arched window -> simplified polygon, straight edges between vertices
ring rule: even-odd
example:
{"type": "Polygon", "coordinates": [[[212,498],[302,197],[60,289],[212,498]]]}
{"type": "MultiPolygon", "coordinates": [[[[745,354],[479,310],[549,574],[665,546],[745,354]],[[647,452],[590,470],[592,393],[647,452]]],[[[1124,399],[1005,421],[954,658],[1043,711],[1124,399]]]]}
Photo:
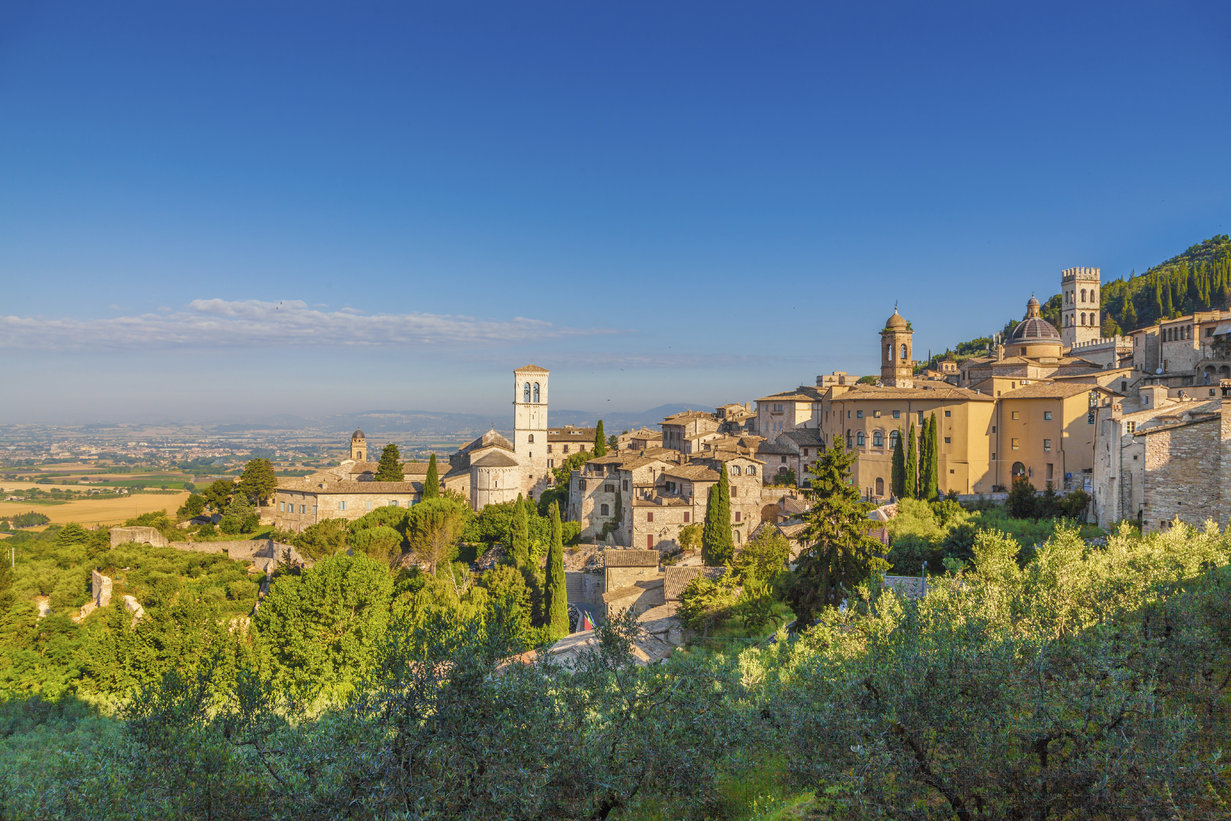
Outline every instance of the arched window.
{"type": "Polygon", "coordinates": [[[893,361],[894,355],[894,346],[891,344],[887,346],[887,358],[889,362],[893,361]]]}
{"type": "Polygon", "coordinates": [[[1022,477],[1026,475],[1026,468],[1022,462],[1014,462],[1011,468],[1011,473],[1014,478],[1022,477]]]}
{"type": "Polygon", "coordinates": [[[882,431],[878,430],[873,432],[873,446],[877,448],[882,448],[884,445],[884,435],[882,431]]]}
{"type": "Polygon", "coordinates": [[[1084,312],[1079,315],[1079,324],[1083,327],[1086,323],[1085,314],[1084,312]]]}
{"type": "Polygon", "coordinates": [[[533,403],[540,403],[540,385],[536,382],[533,387],[533,403]]]}
{"type": "Polygon", "coordinates": [[[890,448],[895,448],[898,446],[900,437],[900,432],[896,430],[892,430],[889,435],[889,442],[890,448]]]}
{"type": "Polygon", "coordinates": [[[756,471],[755,466],[750,465],[746,467],[745,472],[746,475],[755,475],[756,471]]]}
{"type": "Polygon", "coordinates": [[[859,431],[856,435],[856,444],[861,447],[866,446],[866,436],[863,431],[859,431]]]}
{"type": "Polygon", "coordinates": [[[904,342],[901,346],[901,350],[900,359],[904,362],[908,360],[908,353],[907,346],[904,342]]]}
{"type": "Polygon", "coordinates": [[[1081,296],[1081,302],[1086,302],[1086,293],[1087,293],[1085,289],[1080,290],[1081,296]]]}
{"type": "Polygon", "coordinates": [[[533,444],[535,440],[534,441],[534,436],[533,434],[529,434],[528,438],[528,442],[529,444],[533,444]]]}
{"type": "Polygon", "coordinates": [[[739,465],[731,465],[731,476],[739,476],[739,465]]]}
{"type": "Polygon", "coordinates": [[[600,515],[605,516],[609,515],[609,504],[601,504],[600,509],[600,515]]]}
{"type": "Polygon", "coordinates": [[[525,382],[523,389],[523,402],[528,403],[531,401],[531,391],[530,382],[525,382]]]}
{"type": "Polygon", "coordinates": [[[885,486],[884,479],[878,476],[875,481],[875,495],[878,497],[884,497],[885,486]]]}

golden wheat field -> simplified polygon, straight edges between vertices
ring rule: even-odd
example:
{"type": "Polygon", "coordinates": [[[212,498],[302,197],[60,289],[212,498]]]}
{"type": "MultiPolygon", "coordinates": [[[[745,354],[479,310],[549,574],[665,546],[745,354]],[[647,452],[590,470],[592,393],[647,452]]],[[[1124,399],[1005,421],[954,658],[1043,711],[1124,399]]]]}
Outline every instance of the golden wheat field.
{"type": "Polygon", "coordinates": [[[22,513],[33,511],[46,515],[54,525],[75,522],[84,525],[117,524],[143,513],[160,510],[174,514],[188,496],[188,492],[177,492],[172,494],[159,494],[139,493],[126,497],[110,499],[83,499],[52,505],[23,502],[0,502],[0,518],[6,518],[22,513]]]}

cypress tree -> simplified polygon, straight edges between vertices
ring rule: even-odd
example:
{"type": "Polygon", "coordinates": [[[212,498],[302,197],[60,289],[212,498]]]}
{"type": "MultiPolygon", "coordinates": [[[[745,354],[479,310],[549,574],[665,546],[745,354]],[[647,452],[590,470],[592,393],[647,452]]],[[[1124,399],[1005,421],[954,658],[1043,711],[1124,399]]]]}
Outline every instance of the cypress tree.
{"type": "Polygon", "coordinates": [[[934,412],[925,423],[920,438],[919,484],[918,489],[918,495],[920,499],[931,500],[935,498],[937,494],[938,471],[937,434],[937,420],[934,412]]]}
{"type": "Polygon", "coordinates": [[[593,452],[596,457],[600,457],[606,455],[609,449],[605,436],[603,420],[599,419],[597,423],[593,448],[593,452]]]}
{"type": "Polygon", "coordinates": [[[390,482],[400,482],[404,480],[404,474],[401,466],[399,449],[395,444],[391,443],[384,446],[375,477],[375,481],[390,482]]]}
{"type": "Polygon", "coordinates": [[[1125,304],[1122,316],[1121,325],[1127,331],[1136,330],[1138,327],[1138,317],[1132,297],[1128,296],[1125,300],[1125,304]]]}
{"type": "Polygon", "coordinates": [[[529,549],[528,518],[525,503],[520,495],[515,503],[514,512],[511,524],[510,543],[510,552],[513,563],[520,567],[529,565],[529,549]]]}
{"type": "Polygon", "coordinates": [[[804,491],[813,503],[803,517],[807,526],[803,534],[809,545],[800,556],[790,577],[786,599],[801,625],[810,625],[820,610],[840,605],[865,578],[886,571],[888,565],[880,556],[884,549],[879,541],[869,536],[870,524],[868,514],[873,506],[860,501],[860,490],[850,483],[851,468],[857,457],[857,452],[845,450],[840,437],[836,437],[834,447],[822,449],[812,471],[813,477],[810,488],[804,491]]]}
{"type": "Polygon", "coordinates": [[[905,479],[903,497],[917,498],[918,456],[915,429],[912,421],[907,432],[907,446],[905,464],[905,479]]]}
{"type": "Polygon", "coordinates": [[[436,456],[433,452],[430,457],[427,472],[424,481],[421,500],[425,501],[434,498],[438,498],[440,494],[439,489],[439,480],[436,456]]]}
{"type": "Polygon", "coordinates": [[[553,637],[558,638],[568,635],[570,626],[568,617],[566,583],[563,564],[562,528],[558,507],[553,505],[551,509],[551,518],[550,523],[551,537],[547,556],[545,590],[547,623],[553,637]]]}
{"type": "Polygon", "coordinates": [[[931,484],[929,488],[930,494],[929,499],[939,499],[940,495],[939,486],[939,481],[940,477],[939,466],[938,422],[934,413],[931,419],[931,425],[932,429],[931,434],[932,441],[931,448],[931,466],[930,470],[931,480],[931,484]]]}
{"type": "Polygon", "coordinates": [[[702,560],[708,566],[723,566],[733,558],[734,548],[731,527],[729,478],[725,466],[721,466],[719,480],[709,491],[702,537],[702,560]]]}
{"type": "Polygon", "coordinates": [[[899,427],[898,435],[894,440],[892,452],[892,469],[891,488],[893,496],[900,499],[905,495],[905,455],[903,445],[903,435],[899,427]]]}

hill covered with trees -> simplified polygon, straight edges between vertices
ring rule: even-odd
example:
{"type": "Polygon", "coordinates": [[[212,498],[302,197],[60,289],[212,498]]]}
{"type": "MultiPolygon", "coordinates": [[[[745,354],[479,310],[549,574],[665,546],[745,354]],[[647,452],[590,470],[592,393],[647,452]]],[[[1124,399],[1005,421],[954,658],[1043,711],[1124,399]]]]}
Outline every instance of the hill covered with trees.
{"type": "MultiPolygon", "coordinates": [[[[1122,334],[1156,324],[1161,320],[1201,311],[1231,308],[1231,236],[1225,234],[1212,237],[1145,271],[1103,283],[1101,293],[1103,336],[1122,334]]],[[[949,356],[959,359],[985,354],[994,338],[990,335],[959,343],[951,349],[936,355],[924,366],[935,367],[936,363],[949,356]]],[[[1060,328],[1062,295],[1056,293],[1042,305],[1042,317],[1060,328]]],[[[1021,321],[1013,318],[999,332],[1005,335],[1021,321]]]]}

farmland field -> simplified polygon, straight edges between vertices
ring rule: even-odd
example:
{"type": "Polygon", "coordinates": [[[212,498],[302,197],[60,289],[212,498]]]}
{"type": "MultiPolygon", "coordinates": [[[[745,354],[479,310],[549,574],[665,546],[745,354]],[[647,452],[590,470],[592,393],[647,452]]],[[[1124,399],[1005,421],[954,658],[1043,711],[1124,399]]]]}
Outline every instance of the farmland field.
{"type": "Polygon", "coordinates": [[[31,511],[35,511],[48,516],[53,524],[76,522],[84,525],[107,524],[117,524],[146,512],[164,510],[173,515],[189,495],[185,492],[170,493],[136,493],[126,497],[109,499],[80,499],[54,505],[37,505],[26,502],[0,502],[0,519],[31,511]]]}

